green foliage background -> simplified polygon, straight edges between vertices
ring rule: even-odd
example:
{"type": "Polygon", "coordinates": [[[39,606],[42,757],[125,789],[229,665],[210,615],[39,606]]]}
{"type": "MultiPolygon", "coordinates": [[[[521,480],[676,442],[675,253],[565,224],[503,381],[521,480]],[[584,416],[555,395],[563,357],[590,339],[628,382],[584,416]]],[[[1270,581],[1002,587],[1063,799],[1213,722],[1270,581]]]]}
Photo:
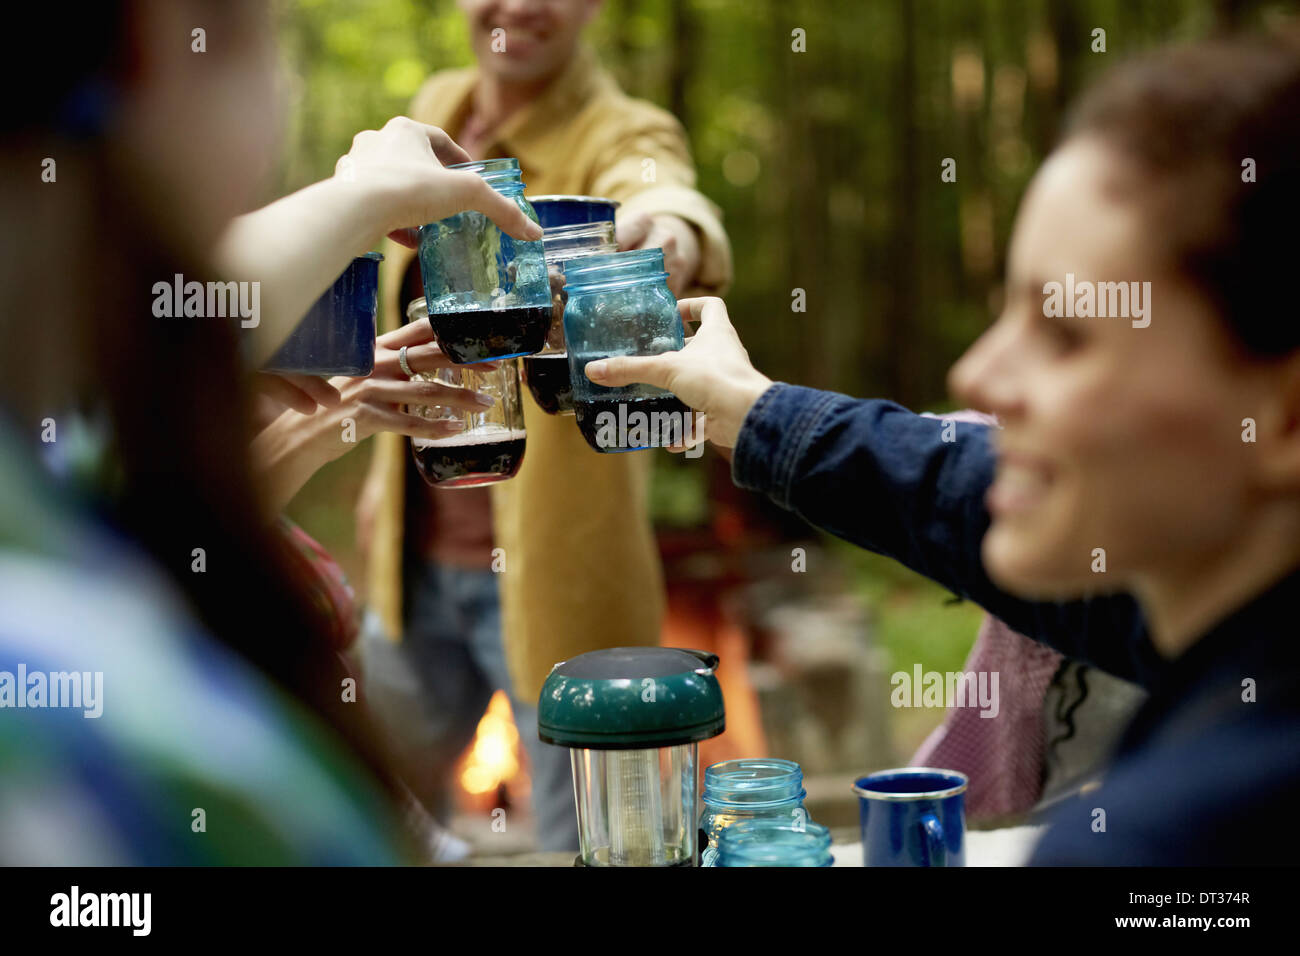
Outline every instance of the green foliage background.
{"type": "MultiPolygon", "coordinates": [[[[588,36],[626,90],[674,110],[689,131],[703,191],[723,207],[734,246],[737,276],[727,301],[755,362],[775,378],[862,395],[886,395],[920,410],[945,408],[944,372],[996,312],[1005,248],[1021,193],[1054,139],[1065,107],[1091,75],[1142,49],[1235,26],[1266,27],[1297,15],[1290,0],[608,0],[588,36]],[[943,159],[956,160],[957,182],[941,182],[943,159]],[[790,311],[794,289],[806,292],[807,312],[790,311]],[[1105,29],[1106,52],[1092,51],[1095,28],[1105,29]],[[794,30],[804,30],[806,53],[791,50],[794,30]]],[[[280,38],[291,77],[291,119],[281,185],[286,190],[329,175],[354,133],[401,113],[428,72],[471,62],[464,21],[452,0],[281,0],[280,38]]],[[[904,602],[883,624],[904,660],[927,660],[940,670],[958,667],[974,633],[975,609],[942,612],[944,624],[931,619],[941,594],[857,558],[865,592],[885,609],[904,602]]],[[[369,450],[362,449],[318,475],[290,510],[356,573],[351,508],[369,450]]],[[[660,519],[684,524],[704,520],[708,512],[701,469],[661,455],[655,500],[660,519]]]]}

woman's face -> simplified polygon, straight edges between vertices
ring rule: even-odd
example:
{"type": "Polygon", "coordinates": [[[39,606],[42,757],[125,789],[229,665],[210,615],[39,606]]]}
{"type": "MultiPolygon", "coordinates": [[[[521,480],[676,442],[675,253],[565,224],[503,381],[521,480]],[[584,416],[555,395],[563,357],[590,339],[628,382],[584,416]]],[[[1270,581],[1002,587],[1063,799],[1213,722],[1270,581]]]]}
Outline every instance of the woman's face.
{"type": "Polygon", "coordinates": [[[137,187],[132,199],[172,247],[202,257],[232,217],[250,210],[261,200],[276,158],[284,116],[281,81],[273,26],[265,0],[228,0],[219,4],[189,0],[153,0],[133,6],[130,70],[123,81],[116,139],[124,146],[130,179],[137,187]]]}
{"type": "Polygon", "coordinates": [[[998,468],[987,499],[993,522],[982,546],[985,565],[998,585],[1026,597],[1055,598],[1118,590],[1141,590],[1144,580],[1184,573],[1215,559],[1240,531],[1256,494],[1250,443],[1243,442],[1243,419],[1260,416],[1271,383],[1235,350],[1207,301],[1185,280],[1162,264],[1161,244],[1132,195],[1141,182],[1114,152],[1098,141],[1080,137],[1064,145],[1044,164],[1025,197],[1011,242],[1004,313],[953,368],[949,383],[960,400],[998,415],[1002,428],[994,433],[998,468]],[[1137,283],[1140,296],[1124,316],[1054,317],[1044,285],[1059,282],[1065,300],[1072,274],[1076,305],[1088,284],[1114,283],[1137,283]]]}

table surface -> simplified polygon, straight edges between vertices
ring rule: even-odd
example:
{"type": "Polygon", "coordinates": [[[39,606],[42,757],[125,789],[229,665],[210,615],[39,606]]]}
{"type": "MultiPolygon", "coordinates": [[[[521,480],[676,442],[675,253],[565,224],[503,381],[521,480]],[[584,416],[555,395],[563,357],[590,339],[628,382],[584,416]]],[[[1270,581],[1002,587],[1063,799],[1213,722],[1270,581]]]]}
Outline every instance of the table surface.
{"type": "MultiPolygon", "coordinates": [[[[966,835],[966,865],[978,867],[987,866],[1022,866],[1028,859],[1034,846],[1044,830],[1044,826],[1018,826],[984,831],[968,831],[966,835]]],[[[442,865],[465,866],[553,867],[558,866],[573,867],[574,853],[544,853],[540,852],[507,856],[476,856],[456,864],[442,865]]],[[[831,846],[835,866],[857,867],[862,865],[862,843],[836,843],[831,846]]]]}
{"type": "MultiPolygon", "coordinates": [[[[1026,863],[1045,826],[1022,826],[980,831],[966,831],[966,865],[978,867],[989,866],[1021,866],[1026,863]]],[[[831,848],[835,866],[849,866],[860,867],[862,863],[862,843],[834,843],[831,848]]]]}

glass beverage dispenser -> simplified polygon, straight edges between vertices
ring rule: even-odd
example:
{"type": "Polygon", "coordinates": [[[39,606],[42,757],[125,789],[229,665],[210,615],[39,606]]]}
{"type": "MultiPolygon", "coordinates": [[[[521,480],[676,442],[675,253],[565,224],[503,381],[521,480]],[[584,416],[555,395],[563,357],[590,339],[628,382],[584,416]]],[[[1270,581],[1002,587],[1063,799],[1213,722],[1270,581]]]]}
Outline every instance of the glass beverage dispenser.
{"type": "Polygon", "coordinates": [[[688,866],[697,864],[698,742],[720,734],[726,725],[721,689],[714,674],[718,661],[716,655],[698,651],[658,647],[632,647],[588,652],[556,665],[545,682],[539,700],[538,733],[543,742],[570,747],[580,839],[580,866],[688,866]]]}

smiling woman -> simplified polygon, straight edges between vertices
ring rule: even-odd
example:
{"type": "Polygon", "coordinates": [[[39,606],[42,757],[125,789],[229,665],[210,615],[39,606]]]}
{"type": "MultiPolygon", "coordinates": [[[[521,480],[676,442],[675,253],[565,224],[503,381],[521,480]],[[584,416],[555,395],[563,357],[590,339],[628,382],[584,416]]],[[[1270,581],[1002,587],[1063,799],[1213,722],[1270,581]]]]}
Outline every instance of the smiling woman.
{"type": "Polygon", "coordinates": [[[902,561],[1034,638],[1153,691],[1124,737],[1106,785],[1087,799],[1109,812],[1111,838],[1097,841],[1088,809],[1065,803],[1036,857],[1038,862],[1207,863],[1272,861],[1278,849],[1255,837],[1254,821],[1286,813],[1300,776],[1300,652],[1288,619],[1300,592],[1300,327],[1278,318],[1291,312],[1287,236],[1300,214],[1300,49],[1292,39],[1227,41],[1167,51],[1115,71],[1084,98],[1062,144],[1041,168],[1023,202],[1010,247],[1007,304],[998,320],[953,368],[949,381],[959,400],[997,415],[999,428],[922,418],[894,405],[770,382],[753,368],[719,300],[685,300],[682,311],[703,320],[699,332],[681,352],[592,363],[586,372],[603,386],[642,382],[670,389],[709,419],[711,438],[733,449],[732,478],[836,534],[902,561]],[[1043,297],[1052,283],[1140,283],[1149,290],[1143,321],[1055,314],[1043,297]],[[1256,160],[1250,176],[1243,175],[1243,155],[1256,160]]]}

